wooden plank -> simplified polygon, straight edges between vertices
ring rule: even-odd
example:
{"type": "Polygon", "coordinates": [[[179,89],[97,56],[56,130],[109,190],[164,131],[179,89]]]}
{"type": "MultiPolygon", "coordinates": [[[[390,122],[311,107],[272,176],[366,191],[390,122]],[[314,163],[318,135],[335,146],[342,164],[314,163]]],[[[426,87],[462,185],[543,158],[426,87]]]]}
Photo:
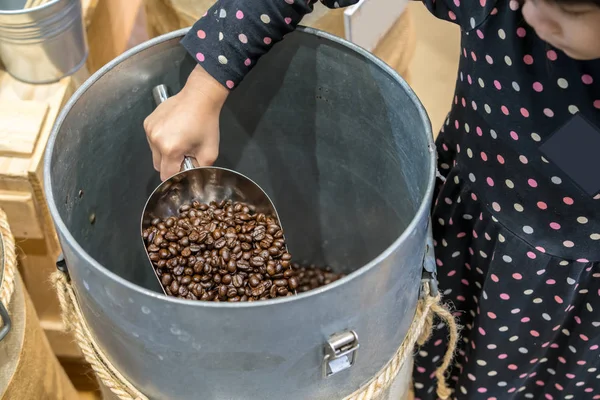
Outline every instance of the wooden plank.
{"type": "Polygon", "coordinates": [[[44,239],[44,233],[37,216],[37,213],[32,193],[28,192],[0,191],[0,207],[6,212],[11,229],[14,236],[20,238],[44,239]]]}
{"type": "Polygon", "coordinates": [[[30,156],[33,152],[36,143],[48,111],[48,106],[46,103],[34,101],[0,101],[0,154],[7,155],[30,156]]]}

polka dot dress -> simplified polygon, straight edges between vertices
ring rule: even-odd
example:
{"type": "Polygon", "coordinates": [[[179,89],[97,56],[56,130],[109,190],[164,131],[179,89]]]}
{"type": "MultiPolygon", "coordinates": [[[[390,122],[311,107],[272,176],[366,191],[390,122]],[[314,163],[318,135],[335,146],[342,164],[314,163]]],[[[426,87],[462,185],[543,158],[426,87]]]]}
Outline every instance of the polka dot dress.
{"type": "MultiPolygon", "coordinates": [[[[439,167],[446,183],[439,182],[432,216],[440,288],[454,305],[454,313],[463,327],[462,338],[449,379],[455,398],[482,400],[528,399],[600,399],[600,195],[589,195],[566,173],[545,156],[540,148],[558,129],[579,115],[598,129],[600,125],[600,61],[577,62],[541,40],[524,21],[518,0],[424,0],[425,5],[437,16],[462,26],[461,58],[452,108],[437,140],[439,167]]],[[[196,23],[182,44],[212,76],[228,88],[234,88],[264,53],[297,25],[303,16],[312,10],[313,0],[259,0],[250,5],[244,0],[220,0],[196,23]]],[[[445,351],[447,333],[442,324],[415,358],[414,385],[416,398],[423,400],[436,399],[433,373],[445,351]]],[[[353,4],[356,0],[326,2],[331,8],[353,4]]]]}

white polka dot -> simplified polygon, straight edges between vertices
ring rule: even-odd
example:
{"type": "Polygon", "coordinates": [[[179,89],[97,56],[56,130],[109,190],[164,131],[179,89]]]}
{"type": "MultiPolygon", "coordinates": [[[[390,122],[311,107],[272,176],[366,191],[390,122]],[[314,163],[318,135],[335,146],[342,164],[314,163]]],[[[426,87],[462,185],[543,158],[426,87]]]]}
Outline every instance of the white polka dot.
{"type": "Polygon", "coordinates": [[[554,176],[551,178],[551,182],[555,184],[557,184],[557,185],[562,183],[562,179],[560,177],[554,176]]]}
{"type": "Polygon", "coordinates": [[[540,135],[536,133],[532,133],[531,136],[531,137],[535,142],[539,142],[541,141],[541,137],[540,135]]]}
{"type": "Polygon", "coordinates": [[[340,6],[339,2],[335,1],[337,2],[334,2],[334,8],[340,8],[340,6]]]}
{"type": "Polygon", "coordinates": [[[471,16],[470,21],[471,28],[475,28],[476,24],[476,22],[474,18],[472,17],[471,16]]]}
{"type": "Polygon", "coordinates": [[[510,337],[509,340],[509,341],[513,342],[518,340],[519,338],[519,337],[515,335],[515,336],[510,337]]]}
{"type": "Polygon", "coordinates": [[[498,234],[498,240],[503,243],[504,243],[506,239],[505,238],[502,234],[498,234]]]}
{"type": "Polygon", "coordinates": [[[548,321],[552,320],[551,319],[550,315],[546,313],[543,313],[542,315],[543,319],[547,320],[548,321]]]}
{"type": "Polygon", "coordinates": [[[488,256],[486,253],[480,250],[480,252],[479,252],[482,258],[487,258],[488,256]]]}
{"type": "Polygon", "coordinates": [[[467,154],[469,158],[472,158],[473,157],[473,153],[471,149],[469,147],[467,150],[467,154]]]}
{"type": "Polygon", "coordinates": [[[508,55],[506,56],[505,56],[504,60],[507,65],[510,66],[512,65],[512,60],[508,55]]]}
{"type": "Polygon", "coordinates": [[[565,260],[562,261],[561,262],[560,260],[559,265],[564,266],[570,265],[569,264],[569,262],[565,260]]]}
{"type": "Polygon", "coordinates": [[[550,368],[548,368],[547,371],[550,375],[556,375],[556,371],[554,369],[550,368]]]}
{"type": "Polygon", "coordinates": [[[493,207],[494,211],[499,212],[501,211],[501,207],[498,202],[493,202],[492,205],[492,209],[493,207]]]}
{"type": "Polygon", "coordinates": [[[570,334],[569,330],[565,329],[564,328],[561,332],[566,336],[570,336],[570,334]]]}
{"type": "Polygon", "coordinates": [[[596,233],[594,233],[590,235],[590,238],[593,240],[600,240],[600,234],[596,233]]]}
{"type": "Polygon", "coordinates": [[[570,345],[568,347],[571,352],[575,354],[577,353],[576,348],[574,346],[570,345]]]}
{"type": "Polygon", "coordinates": [[[503,326],[499,328],[499,330],[500,332],[504,332],[508,331],[508,327],[507,326],[503,326]]]}
{"type": "Polygon", "coordinates": [[[533,291],[532,289],[528,289],[524,291],[524,294],[526,295],[530,295],[534,292],[533,291]]]}
{"type": "Polygon", "coordinates": [[[526,387],[523,386],[519,388],[518,391],[518,392],[522,392],[527,389],[526,388],[526,387]]]}
{"type": "Polygon", "coordinates": [[[468,394],[467,390],[464,386],[460,386],[460,390],[463,394],[467,395],[465,394],[468,394]]]}
{"type": "Polygon", "coordinates": [[[503,29],[499,29],[498,32],[499,37],[503,40],[506,38],[506,34],[504,30],[503,29]]]}
{"type": "Polygon", "coordinates": [[[570,248],[574,247],[574,243],[571,241],[567,240],[563,242],[563,245],[568,248],[570,248]]]}
{"type": "Polygon", "coordinates": [[[476,178],[473,173],[470,173],[469,175],[469,179],[471,182],[475,182],[476,180],[476,178]]]}
{"type": "Polygon", "coordinates": [[[581,224],[587,224],[589,222],[588,218],[584,217],[585,216],[581,216],[577,218],[577,222],[581,224]]]}
{"type": "Polygon", "coordinates": [[[530,399],[534,398],[534,395],[531,393],[527,393],[523,396],[526,398],[530,399]]]}
{"type": "Polygon", "coordinates": [[[593,312],[593,309],[590,303],[586,303],[586,307],[589,312],[593,312]]]}
{"type": "Polygon", "coordinates": [[[497,374],[497,372],[495,371],[489,371],[488,374],[488,376],[496,376],[497,374]]]}
{"type": "Polygon", "coordinates": [[[513,80],[512,85],[513,89],[518,92],[520,91],[520,87],[518,83],[514,81],[513,80]]]}
{"type": "MultiPolygon", "coordinates": [[[[524,207],[520,204],[519,203],[515,203],[514,205],[514,209],[518,212],[522,212],[524,211],[524,207]]],[[[525,229],[524,227],[523,229],[525,229]]]]}
{"type": "Polygon", "coordinates": [[[219,55],[218,58],[219,63],[222,64],[227,64],[228,61],[226,57],[222,55],[219,55]]]}
{"type": "Polygon", "coordinates": [[[523,354],[527,354],[528,352],[528,350],[526,348],[522,347],[521,346],[518,350],[519,352],[523,354]]]}
{"type": "Polygon", "coordinates": [[[227,14],[226,10],[224,9],[220,9],[219,13],[219,17],[222,18],[226,18],[227,14]]]}
{"type": "Polygon", "coordinates": [[[520,155],[519,157],[519,161],[523,164],[528,164],[528,159],[524,155],[520,155]]]}
{"type": "Polygon", "coordinates": [[[478,82],[481,88],[484,88],[485,87],[484,80],[483,82],[482,78],[478,78],[478,82]]]}
{"type": "Polygon", "coordinates": [[[493,139],[497,139],[497,134],[495,130],[494,132],[493,128],[491,131],[490,129],[490,135],[493,139]]]}
{"type": "Polygon", "coordinates": [[[503,381],[500,381],[496,384],[500,387],[504,387],[507,386],[507,382],[503,381]]]}
{"type": "Polygon", "coordinates": [[[565,400],[570,400],[574,398],[574,396],[572,395],[566,395],[565,398],[565,400]]]}
{"type": "Polygon", "coordinates": [[[543,162],[548,164],[550,162],[543,156],[542,155],[541,159],[543,162]]]}
{"type": "Polygon", "coordinates": [[[511,314],[518,314],[521,310],[518,308],[514,308],[516,309],[511,310],[511,314]]]}
{"type": "Polygon", "coordinates": [[[485,111],[489,114],[491,113],[491,107],[487,104],[485,104],[484,107],[485,111]]]}
{"type": "Polygon", "coordinates": [[[544,301],[540,298],[535,298],[533,301],[533,303],[538,304],[542,303],[544,301]]]}
{"type": "Polygon", "coordinates": [[[261,21],[266,24],[270,23],[271,21],[270,17],[268,15],[264,14],[263,13],[260,17],[261,21]]]}
{"type": "Polygon", "coordinates": [[[515,187],[515,186],[512,180],[508,179],[505,182],[506,186],[512,189],[515,187]]]}
{"type": "Polygon", "coordinates": [[[488,349],[493,350],[497,348],[497,345],[493,344],[488,344],[487,347],[488,349]]]}
{"type": "Polygon", "coordinates": [[[465,130],[468,134],[470,131],[470,127],[466,122],[465,124],[465,130]]]}
{"type": "Polygon", "coordinates": [[[504,260],[507,264],[508,263],[512,262],[512,258],[511,257],[507,255],[503,255],[503,262],[504,260]]]}
{"type": "Polygon", "coordinates": [[[463,217],[463,219],[468,220],[472,220],[473,218],[473,216],[469,214],[464,214],[463,217]]]}
{"type": "Polygon", "coordinates": [[[415,388],[420,389],[421,389],[425,386],[421,383],[417,382],[414,383],[415,388]]]}
{"type": "Polygon", "coordinates": [[[563,89],[569,88],[568,87],[569,85],[567,80],[563,78],[559,78],[557,82],[558,86],[563,89]]]}
{"type": "Polygon", "coordinates": [[[528,234],[532,234],[534,231],[532,227],[528,226],[524,226],[523,229],[524,233],[528,234]]]}
{"type": "Polygon", "coordinates": [[[222,41],[224,37],[223,33],[221,32],[220,31],[218,37],[219,41],[222,41]]]}
{"type": "Polygon", "coordinates": [[[579,112],[579,108],[577,106],[573,105],[569,105],[568,110],[571,114],[577,114],[575,113],[579,112]]]}

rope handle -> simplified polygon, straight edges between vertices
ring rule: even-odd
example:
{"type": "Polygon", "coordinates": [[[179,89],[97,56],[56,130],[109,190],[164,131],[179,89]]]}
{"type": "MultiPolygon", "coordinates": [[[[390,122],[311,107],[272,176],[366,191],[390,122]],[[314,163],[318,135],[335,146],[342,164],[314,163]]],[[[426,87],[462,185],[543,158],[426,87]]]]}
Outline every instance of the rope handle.
{"type": "Polygon", "coordinates": [[[7,310],[10,304],[15,287],[15,282],[17,271],[17,257],[14,237],[11,232],[6,213],[0,208],[0,244],[2,248],[0,250],[3,255],[3,265],[0,265],[4,270],[0,284],[0,341],[7,335],[11,327],[11,321],[7,310]]]}

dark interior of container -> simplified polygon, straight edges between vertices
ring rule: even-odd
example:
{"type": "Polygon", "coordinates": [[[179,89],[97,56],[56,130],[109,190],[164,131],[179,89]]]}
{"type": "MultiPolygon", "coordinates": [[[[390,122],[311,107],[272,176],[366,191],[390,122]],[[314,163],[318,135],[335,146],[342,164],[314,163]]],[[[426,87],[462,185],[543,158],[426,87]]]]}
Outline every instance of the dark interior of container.
{"type": "MultiPolygon", "coordinates": [[[[289,248],[295,260],[325,265],[346,273],[356,270],[380,254],[402,234],[413,217],[425,195],[430,171],[426,123],[410,96],[395,79],[368,59],[344,46],[312,34],[299,31],[289,35],[266,56],[230,96],[221,116],[221,147],[216,165],[238,170],[260,184],[275,203],[284,226],[289,248]]],[[[164,82],[174,94],[180,90],[195,62],[174,39],[134,55],[105,74],[81,95],[62,124],[51,158],[52,192],[60,215],[70,233],[83,249],[109,270],[134,283],[156,290],[158,286],[140,240],[140,217],[146,199],[160,181],[154,170],[142,123],[154,108],[151,89],[164,82]]]]}

